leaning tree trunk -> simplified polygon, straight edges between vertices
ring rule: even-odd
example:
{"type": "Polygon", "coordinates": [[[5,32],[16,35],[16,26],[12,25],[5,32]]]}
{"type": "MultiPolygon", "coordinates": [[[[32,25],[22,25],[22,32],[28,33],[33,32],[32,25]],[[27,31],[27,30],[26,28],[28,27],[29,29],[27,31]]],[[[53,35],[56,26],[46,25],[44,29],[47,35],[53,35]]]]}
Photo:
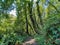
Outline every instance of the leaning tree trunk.
{"type": "Polygon", "coordinates": [[[29,15],[33,26],[34,30],[37,34],[40,34],[40,32],[38,32],[36,25],[34,18],[33,20],[32,9],[33,3],[29,2],[28,4],[29,10],[29,15]]]}
{"type": "Polygon", "coordinates": [[[29,34],[28,27],[28,23],[27,14],[27,10],[26,6],[27,4],[25,2],[24,10],[25,14],[26,24],[26,33],[29,34]]]}
{"type": "Polygon", "coordinates": [[[40,23],[42,27],[43,25],[42,16],[41,15],[39,7],[39,1],[36,2],[37,8],[38,16],[40,19],[40,23]]]}

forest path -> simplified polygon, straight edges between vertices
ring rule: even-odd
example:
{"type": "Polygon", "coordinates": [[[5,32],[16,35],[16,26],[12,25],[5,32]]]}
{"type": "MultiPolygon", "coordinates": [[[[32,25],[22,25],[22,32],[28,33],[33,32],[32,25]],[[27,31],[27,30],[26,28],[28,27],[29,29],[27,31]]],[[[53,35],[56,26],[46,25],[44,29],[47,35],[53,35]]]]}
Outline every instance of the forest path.
{"type": "Polygon", "coordinates": [[[23,45],[38,45],[36,40],[35,39],[31,37],[27,37],[24,42],[23,45]]]}

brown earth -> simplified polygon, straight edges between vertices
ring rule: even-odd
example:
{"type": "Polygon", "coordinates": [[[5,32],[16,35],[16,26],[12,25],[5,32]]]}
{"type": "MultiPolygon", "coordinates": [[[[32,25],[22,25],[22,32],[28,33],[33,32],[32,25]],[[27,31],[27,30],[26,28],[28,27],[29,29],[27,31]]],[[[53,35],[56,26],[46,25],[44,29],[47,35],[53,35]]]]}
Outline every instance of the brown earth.
{"type": "Polygon", "coordinates": [[[24,42],[25,43],[19,44],[14,44],[17,45],[38,45],[35,39],[31,37],[27,37],[24,42]]]}

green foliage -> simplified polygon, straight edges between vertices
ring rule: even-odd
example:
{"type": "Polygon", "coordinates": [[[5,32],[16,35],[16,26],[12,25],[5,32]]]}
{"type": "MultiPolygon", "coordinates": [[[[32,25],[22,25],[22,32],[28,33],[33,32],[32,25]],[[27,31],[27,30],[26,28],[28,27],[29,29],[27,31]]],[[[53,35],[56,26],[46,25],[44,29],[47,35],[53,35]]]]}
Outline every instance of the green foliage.
{"type": "Polygon", "coordinates": [[[45,39],[43,35],[40,36],[36,35],[35,37],[36,41],[37,39],[38,45],[45,45],[45,39]]]}
{"type": "MultiPolygon", "coordinates": [[[[49,16],[45,22],[45,29],[47,33],[46,32],[47,37],[51,39],[51,43],[52,42],[54,41],[54,43],[56,39],[56,43],[58,38],[59,40],[60,36],[60,19],[59,21],[60,17],[60,14],[57,15],[49,15],[49,16]]],[[[58,42],[59,42],[59,41],[58,40],[58,42]]],[[[53,45],[53,44],[52,43],[52,45],[53,45]]]]}
{"type": "Polygon", "coordinates": [[[60,44],[60,39],[56,39],[55,42],[56,44],[60,44]]]}
{"type": "Polygon", "coordinates": [[[0,39],[0,44],[3,45],[7,45],[11,43],[11,45],[16,45],[14,44],[18,41],[20,43],[22,43],[26,37],[26,36],[17,35],[16,33],[10,32],[12,33],[5,34],[3,35],[1,41],[0,39]]]}
{"type": "Polygon", "coordinates": [[[58,45],[60,42],[60,10],[59,12],[60,8],[60,2],[59,4],[58,0],[50,0],[49,2],[45,0],[40,0],[42,1],[38,0],[34,1],[36,0],[0,0],[0,45],[9,45],[10,42],[11,45],[15,45],[16,42],[23,43],[27,36],[36,36],[34,37],[37,41],[38,45],[58,45]],[[13,9],[11,10],[16,9],[16,16],[10,14],[7,12],[12,12],[9,10],[13,9]],[[15,6],[17,7],[12,7],[15,6]],[[38,34],[40,35],[37,35],[38,34]],[[53,44],[54,43],[56,44],[53,44]]]}

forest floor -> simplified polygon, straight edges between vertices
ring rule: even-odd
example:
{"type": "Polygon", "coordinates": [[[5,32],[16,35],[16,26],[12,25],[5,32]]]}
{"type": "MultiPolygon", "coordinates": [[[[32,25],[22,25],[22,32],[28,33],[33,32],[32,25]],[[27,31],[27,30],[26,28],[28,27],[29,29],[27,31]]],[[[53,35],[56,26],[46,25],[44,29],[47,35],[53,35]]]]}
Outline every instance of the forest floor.
{"type": "Polygon", "coordinates": [[[38,45],[36,40],[35,39],[31,37],[27,37],[24,42],[23,45],[38,45]]]}

